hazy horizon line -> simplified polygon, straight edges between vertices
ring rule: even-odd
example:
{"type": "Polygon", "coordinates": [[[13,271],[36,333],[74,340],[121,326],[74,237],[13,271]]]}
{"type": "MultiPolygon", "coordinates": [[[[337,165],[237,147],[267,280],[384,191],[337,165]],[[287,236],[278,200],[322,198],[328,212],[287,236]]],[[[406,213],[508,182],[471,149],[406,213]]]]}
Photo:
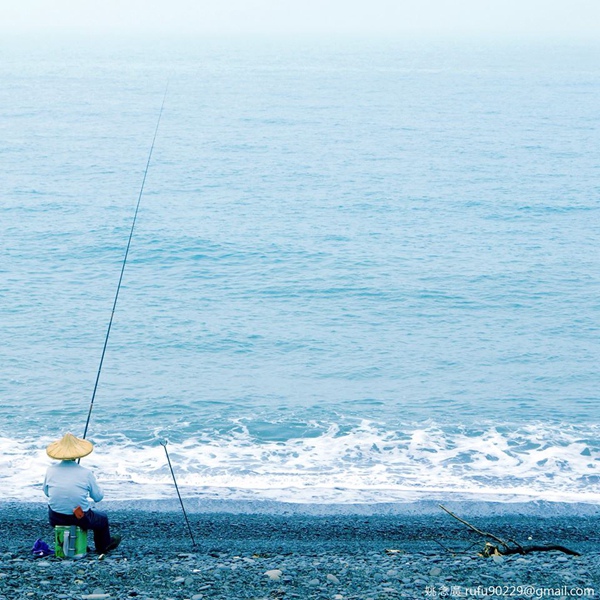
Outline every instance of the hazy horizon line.
{"type": "Polygon", "coordinates": [[[269,40],[308,40],[312,39],[347,40],[416,41],[479,42],[483,41],[516,42],[567,42],[587,44],[591,43],[600,45],[600,38],[596,35],[588,35],[550,32],[494,32],[443,32],[427,30],[423,31],[303,31],[252,31],[232,30],[228,31],[190,30],[141,30],[110,29],[90,30],[78,28],[55,28],[51,30],[38,29],[4,30],[0,27],[4,40],[32,36],[46,40],[55,38],[59,41],[66,36],[73,38],[100,39],[104,38],[121,39],[155,39],[187,41],[205,39],[210,40],[245,39],[254,40],[258,39],[269,40]]]}

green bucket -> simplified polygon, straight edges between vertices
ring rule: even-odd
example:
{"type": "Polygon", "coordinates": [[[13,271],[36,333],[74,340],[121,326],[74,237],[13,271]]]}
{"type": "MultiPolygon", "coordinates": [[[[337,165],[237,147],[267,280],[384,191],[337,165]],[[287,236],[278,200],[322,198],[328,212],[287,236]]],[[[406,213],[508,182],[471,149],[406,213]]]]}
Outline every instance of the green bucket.
{"type": "Polygon", "coordinates": [[[81,558],[85,556],[87,552],[87,532],[76,526],[55,526],[55,555],[59,558],[81,558]]]}

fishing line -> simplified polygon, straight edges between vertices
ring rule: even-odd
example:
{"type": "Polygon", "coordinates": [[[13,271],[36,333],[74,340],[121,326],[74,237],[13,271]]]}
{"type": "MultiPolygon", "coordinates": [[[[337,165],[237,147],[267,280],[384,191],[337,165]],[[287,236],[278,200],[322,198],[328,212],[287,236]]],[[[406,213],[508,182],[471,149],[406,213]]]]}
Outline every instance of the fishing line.
{"type": "Polygon", "coordinates": [[[194,539],[191,527],[189,522],[179,490],[175,475],[170,459],[169,454],[167,450],[167,440],[163,441],[160,441],[160,443],[164,448],[168,463],[172,476],[179,499],[183,513],[193,545],[193,547],[196,547],[196,543],[194,539]]]}
{"type": "Polygon", "coordinates": [[[114,316],[126,264],[139,209],[148,171],[162,115],[168,90],[169,82],[167,82],[157,122],[145,169],[134,214],[124,258],[122,264],[119,278],[110,318],[105,338],[99,365],[96,377],[89,409],[83,435],[84,440],[87,434],[99,381],[105,355],[113,321],[114,316]]]}

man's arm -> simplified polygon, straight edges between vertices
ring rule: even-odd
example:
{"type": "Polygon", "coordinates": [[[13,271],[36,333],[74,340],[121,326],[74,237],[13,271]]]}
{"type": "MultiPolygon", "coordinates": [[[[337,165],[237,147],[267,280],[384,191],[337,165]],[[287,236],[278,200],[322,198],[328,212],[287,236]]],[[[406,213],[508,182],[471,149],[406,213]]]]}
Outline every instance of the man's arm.
{"type": "Polygon", "coordinates": [[[103,491],[98,484],[94,475],[90,471],[89,482],[89,494],[92,499],[97,502],[101,501],[103,499],[104,495],[103,491]]]}

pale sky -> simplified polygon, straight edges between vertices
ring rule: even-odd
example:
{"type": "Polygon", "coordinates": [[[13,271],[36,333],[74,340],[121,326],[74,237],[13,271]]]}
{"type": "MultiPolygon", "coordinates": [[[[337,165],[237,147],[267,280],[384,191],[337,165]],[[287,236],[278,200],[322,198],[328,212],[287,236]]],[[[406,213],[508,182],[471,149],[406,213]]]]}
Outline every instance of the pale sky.
{"type": "Polygon", "coordinates": [[[0,0],[0,32],[20,33],[29,31],[55,33],[70,31],[85,33],[139,33],[278,34],[282,35],[308,33],[355,34],[406,34],[456,36],[471,35],[547,37],[600,39],[600,0],[101,0],[0,0]]]}

